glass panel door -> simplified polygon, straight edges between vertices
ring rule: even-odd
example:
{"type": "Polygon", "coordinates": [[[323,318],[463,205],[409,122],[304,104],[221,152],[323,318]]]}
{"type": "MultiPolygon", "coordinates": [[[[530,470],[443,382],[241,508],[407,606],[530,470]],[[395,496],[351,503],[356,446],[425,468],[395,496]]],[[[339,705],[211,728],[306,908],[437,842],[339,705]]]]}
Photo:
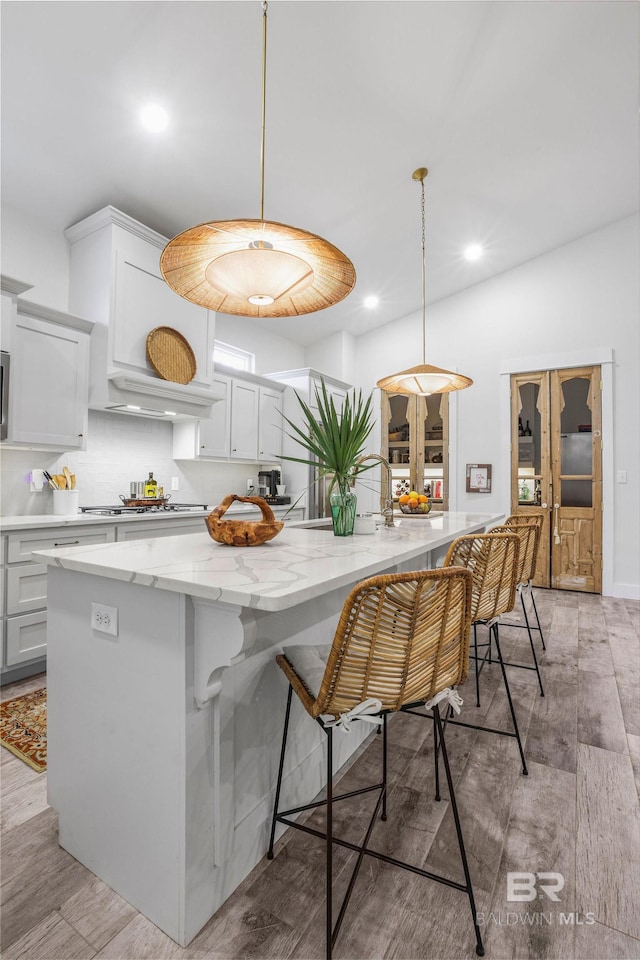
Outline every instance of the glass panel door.
{"type": "Polygon", "coordinates": [[[601,418],[600,367],[587,367],[551,371],[551,398],[553,495],[551,586],[558,588],[599,593],[601,589],[601,553],[602,545],[601,500],[601,418]]]}
{"type": "Polygon", "coordinates": [[[422,440],[421,459],[421,472],[422,484],[416,488],[421,493],[425,493],[434,503],[435,507],[447,509],[448,497],[448,395],[442,394],[418,399],[419,404],[418,431],[422,440]]]}
{"type": "Polygon", "coordinates": [[[512,469],[511,473],[512,493],[512,513],[524,515],[543,512],[545,518],[534,582],[537,586],[548,587],[550,579],[549,508],[551,497],[551,472],[549,442],[549,374],[545,370],[534,373],[513,375],[511,379],[512,423],[512,469]]]}
{"type": "Polygon", "coordinates": [[[402,494],[410,492],[412,482],[411,469],[411,450],[415,425],[415,420],[410,397],[403,395],[388,395],[388,447],[386,456],[391,467],[392,477],[392,495],[395,502],[402,494]]]}

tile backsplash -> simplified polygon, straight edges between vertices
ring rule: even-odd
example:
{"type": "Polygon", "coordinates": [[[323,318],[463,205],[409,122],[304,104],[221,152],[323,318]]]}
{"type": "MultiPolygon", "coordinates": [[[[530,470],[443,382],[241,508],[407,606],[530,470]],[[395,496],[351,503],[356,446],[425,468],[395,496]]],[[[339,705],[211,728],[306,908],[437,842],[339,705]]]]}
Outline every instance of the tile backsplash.
{"type": "Polygon", "coordinates": [[[49,514],[53,512],[52,492],[47,486],[42,493],[30,493],[30,471],[35,468],[45,469],[52,473],[61,473],[65,464],[76,475],[80,506],[118,503],[120,495],[129,496],[129,485],[131,480],[145,480],[150,472],[175,502],[205,503],[213,507],[228,493],[245,494],[247,477],[252,477],[257,484],[258,465],[204,461],[174,461],[172,454],[172,423],[120,414],[89,411],[87,449],[81,452],[53,453],[49,451],[2,449],[2,484],[0,490],[0,516],[49,514]],[[179,477],[179,491],[171,491],[171,477],[179,477]]]}

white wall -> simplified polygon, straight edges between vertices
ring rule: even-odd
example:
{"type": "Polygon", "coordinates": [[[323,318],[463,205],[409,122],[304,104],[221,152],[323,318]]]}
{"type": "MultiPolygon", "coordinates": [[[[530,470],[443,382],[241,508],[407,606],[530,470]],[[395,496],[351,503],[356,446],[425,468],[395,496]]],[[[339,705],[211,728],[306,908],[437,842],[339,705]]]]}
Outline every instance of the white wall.
{"type": "Polygon", "coordinates": [[[356,373],[356,339],[350,334],[344,331],[338,331],[308,346],[305,353],[306,361],[304,365],[349,384],[353,384],[356,373]]]}
{"type": "Polygon", "coordinates": [[[2,213],[1,250],[2,274],[32,285],[32,289],[24,295],[24,299],[63,311],[68,311],[69,265],[69,253],[67,244],[61,231],[56,231],[43,227],[41,223],[29,219],[7,204],[3,204],[2,213]]]}
{"type": "Polygon", "coordinates": [[[174,461],[172,449],[172,425],[168,422],[107,412],[89,411],[89,420],[86,451],[59,453],[2,449],[2,485],[0,491],[0,516],[43,514],[53,513],[51,491],[47,489],[41,493],[30,493],[29,475],[32,468],[43,468],[52,473],[61,473],[64,464],[76,475],[80,506],[118,504],[120,495],[129,496],[130,480],[145,480],[151,471],[166,493],[171,492],[171,477],[179,477],[179,491],[171,494],[175,502],[201,503],[215,506],[229,493],[246,494],[246,478],[252,477],[257,485],[257,464],[174,461]]]}
{"type": "Polygon", "coordinates": [[[272,333],[260,326],[259,322],[244,318],[216,313],[216,339],[220,340],[244,350],[254,353],[256,358],[256,366],[255,373],[260,375],[280,371],[306,367],[304,347],[272,333]]]}
{"type": "MultiPolygon", "coordinates": [[[[613,390],[614,437],[604,438],[613,458],[613,471],[627,470],[628,482],[608,490],[613,514],[604,516],[605,530],[613,531],[614,557],[610,578],[630,596],[640,589],[638,538],[640,530],[640,454],[638,422],[640,407],[640,358],[639,219],[634,215],[427,308],[427,362],[461,371],[475,380],[472,388],[452,395],[452,416],[456,418],[457,449],[450,451],[458,482],[451,498],[458,509],[509,509],[508,477],[497,468],[503,461],[505,439],[500,430],[503,404],[500,373],[512,358],[551,356],[606,347],[614,350],[613,390]],[[474,462],[493,463],[495,481],[492,495],[469,495],[464,492],[465,464],[474,462]]],[[[368,390],[381,377],[421,362],[421,318],[418,312],[358,338],[356,384],[368,390]]]]}

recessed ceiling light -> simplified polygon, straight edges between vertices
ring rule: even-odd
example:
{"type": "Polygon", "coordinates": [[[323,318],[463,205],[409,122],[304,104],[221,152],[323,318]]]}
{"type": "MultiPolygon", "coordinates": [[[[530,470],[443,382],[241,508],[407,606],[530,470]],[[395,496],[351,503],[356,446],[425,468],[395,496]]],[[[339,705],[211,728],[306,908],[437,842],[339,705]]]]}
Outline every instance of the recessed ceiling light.
{"type": "Polygon", "coordinates": [[[372,309],[378,306],[379,302],[379,298],[374,295],[370,295],[365,297],[363,303],[365,308],[372,309]]]}
{"type": "Polygon", "coordinates": [[[470,261],[474,261],[480,259],[483,255],[483,249],[481,245],[477,244],[471,244],[465,249],[464,254],[465,259],[470,261]]]}
{"type": "Polygon", "coordinates": [[[151,103],[144,106],[140,112],[140,120],[144,128],[151,132],[161,132],[167,128],[169,121],[169,117],[167,111],[159,105],[151,103]]]}

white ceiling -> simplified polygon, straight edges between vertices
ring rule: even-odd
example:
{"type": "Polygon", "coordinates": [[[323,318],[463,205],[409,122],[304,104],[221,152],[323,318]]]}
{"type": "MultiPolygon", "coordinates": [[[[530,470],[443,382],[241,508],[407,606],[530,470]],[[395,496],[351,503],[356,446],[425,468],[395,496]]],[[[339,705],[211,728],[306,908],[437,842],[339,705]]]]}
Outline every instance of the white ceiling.
{"type": "MultiPolygon", "coordinates": [[[[272,0],[269,6],[265,217],[305,228],[330,240],[352,258],[359,278],[354,292],[338,306],[295,320],[264,321],[264,325],[304,345],[342,328],[356,335],[420,307],[421,296],[420,188],[410,177],[415,167],[427,165],[427,300],[436,301],[638,210],[638,4],[625,2],[423,2],[419,0],[272,0]],[[460,251],[472,241],[486,245],[485,259],[470,265],[460,251]],[[376,312],[361,306],[365,294],[381,297],[376,312]]],[[[259,0],[153,2],[10,2],[2,4],[2,200],[58,231],[109,203],[168,236],[203,221],[259,216],[262,14],[259,0]],[[169,132],[153,136],[140,129],[135,112],[148,99],[164,104],[173,118],[169,132]]]]}

